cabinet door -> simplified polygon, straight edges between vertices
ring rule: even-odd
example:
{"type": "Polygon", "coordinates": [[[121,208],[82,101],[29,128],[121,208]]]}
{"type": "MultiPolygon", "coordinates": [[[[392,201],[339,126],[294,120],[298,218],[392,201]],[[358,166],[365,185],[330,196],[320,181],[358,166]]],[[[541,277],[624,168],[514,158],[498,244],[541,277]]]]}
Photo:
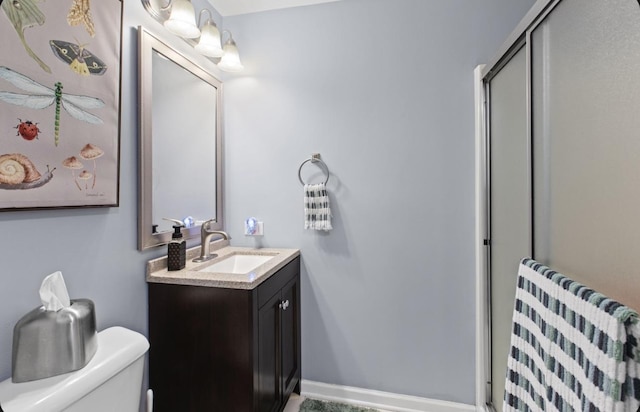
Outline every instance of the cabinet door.
{"type": "Polygon", "coordinates": [[[259,412],[271,412],[278,411],[280,406],[282,393],[281,389],[280,370],[280,336],[279,332],[281,296],[277,293],[259,309],[258,314],[258,392],[257,400],[259,412]]]}
{"type": "Polygon", "coordinates": [[[300,379],[300,341],[299,336],[300,320],[299,297],[300,288],[299,277],[295,276],[282,290],[281,331],[281,373],[283,389],[283,400],[287,398],[295,389],[300,379]]]}

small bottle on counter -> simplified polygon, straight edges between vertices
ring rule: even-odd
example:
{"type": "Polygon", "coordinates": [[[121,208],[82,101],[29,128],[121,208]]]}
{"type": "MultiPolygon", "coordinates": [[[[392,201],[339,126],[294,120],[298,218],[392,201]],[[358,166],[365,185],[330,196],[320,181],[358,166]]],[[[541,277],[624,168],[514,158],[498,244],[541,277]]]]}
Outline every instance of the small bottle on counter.
{"type": "Polygon", "coordinates": [[[182,225],[173,225],[174,232],[172,235],[172,239],[168,245],[167,268],[170,271],[175,271],[184,269],[186,265],[186,241],[181,232],[182,225]]]}

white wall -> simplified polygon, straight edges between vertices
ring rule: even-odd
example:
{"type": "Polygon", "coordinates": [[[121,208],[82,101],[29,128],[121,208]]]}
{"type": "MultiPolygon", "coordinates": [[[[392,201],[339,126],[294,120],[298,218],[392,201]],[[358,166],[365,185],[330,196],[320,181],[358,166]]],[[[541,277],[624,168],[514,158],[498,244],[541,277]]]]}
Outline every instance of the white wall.
{"type": "MultiPolygon", "coordinates": [[[[264,246],[300,247],[303,255],[303,377],[307,379],[469,403],[474,403],[473,220],[473,67],[489,58],[534,0],[345,0],[323,5],[226,18],[224,26],[232,29],[248,71],[241,76],[226,76],[226,223],[236,245],[255,245],[242,235],[242,219],[254,215],[265,222],[264,246]],[[328,234],[305,232],[302,227],[302,193],[296,174],[299,164],[315,151],[321,152],[332,173],[330,182],[335,230],[328,234]]],[[[146,16],[138,0],[124,0],[122,84],[120,208],[36,211],[0,213],[0,380],[10,376],[12,327],[21,316],[39,304],[37,291],[42,278],[57,269],[63,272],[72,298],[88,297],[95,301],[99,330],[117,324],[147,333],[145,262],[164,253],[164,248],[143,253],[136,251],[137,169],[137,26],[141,24],[155,32],[164,33],[157,23],[146,16]]],[[[183,43],[167,36],[176,47],[186,49],[183,43]]]]}
{"type": "MultiPolygon", "coordinates": [[[[489,59],[534,1],[530,0],[440,1],[410,0],[348,0],[320,5],[225,18],[225,28],[232,29],[247,71],[225,79],[226,137],[225,189],[227,226],[235,244],[298,247],[302,250],[303,379],[474,404],[474,255],[473,240],[474,148],[473,67],[489,59]],[[334,230],[328,234],[303,230],[302,188],[297,176],[298,166],[314,152],[320,152],[331,171],[330,185],[334,230]],[[251,215],[265,222],[265,236],[259,243],[242,235],[242,220],[251,215]]],[[[304,172],[313,172],[314,166],[307,165],[304,172]]]]}

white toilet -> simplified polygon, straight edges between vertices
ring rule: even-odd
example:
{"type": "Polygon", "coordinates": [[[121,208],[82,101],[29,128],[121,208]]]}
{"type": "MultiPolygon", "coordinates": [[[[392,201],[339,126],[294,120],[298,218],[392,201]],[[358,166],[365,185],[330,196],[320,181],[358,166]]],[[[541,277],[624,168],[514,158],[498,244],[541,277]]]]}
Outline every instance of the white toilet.
{"type": "Polygon", "coordinates": [[[144,364],[144,357],[149,347],[147,339],[139,333],[120,327],[112,327],[98,333],[98,347],[95,355],[84,368],[71,373],[25,383],[13,383],[10,378],[0,383],[0,411],[7,412],[139,412],[144,364]]]}

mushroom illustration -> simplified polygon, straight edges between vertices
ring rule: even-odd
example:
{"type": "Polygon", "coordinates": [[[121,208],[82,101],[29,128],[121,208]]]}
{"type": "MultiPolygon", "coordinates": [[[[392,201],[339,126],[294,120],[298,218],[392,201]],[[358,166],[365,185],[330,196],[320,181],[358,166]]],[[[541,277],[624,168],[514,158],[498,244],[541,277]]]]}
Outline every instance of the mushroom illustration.
{"type": "Polygon", "coordinates": [[[85,166],[74,156],[71,156],[63,161],[62,164],[65,168],[71,169],[71,173],[75,183],[79,190],[82,190],[75,176],[75,170],[77,169],[81,169],[85,166]]]}
{"type": "Polygon", "coordinates": [[[95,186],[96,180],[96,164],[95,159],[101,157],[104,153],[102,149],[97,146],[91,144],[87,144],[80,150],[80,157],[86,160],[93,160],[94,165],[93,172],[93,181],[92,188],[96,187],[95,186]]]}
{"type": "Polygon", "coordinates": [[[78,177],[83,180],[85,180],[85,189],[89,189],[88,188],[87,180],[92,178],[93,176],[94,175],[86,170],[83,170],[79,175],[78,177]]]}

